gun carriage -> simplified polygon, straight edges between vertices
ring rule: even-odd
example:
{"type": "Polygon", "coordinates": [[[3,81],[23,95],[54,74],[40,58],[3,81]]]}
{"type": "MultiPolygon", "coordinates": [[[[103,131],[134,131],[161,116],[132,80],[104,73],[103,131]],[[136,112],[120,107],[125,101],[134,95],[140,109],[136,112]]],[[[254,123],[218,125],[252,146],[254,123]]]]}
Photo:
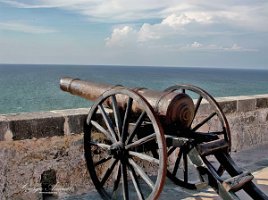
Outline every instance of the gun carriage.
{"type": "Polygon", "coordinates": [[[243,189],[252,199],[268,199],[266,195],[252,182],[253,176],[250,172],[245,172],[235,164],[230,155],[231,143],[231,136],[229,126],[225,116],[219,105],[212,96],[202,89],[191,85],[176,85],[168,88],[164,91],[155,91],[144,88],[136,88],[128,89],[119,85],[99,84],[66,77],[60,80],[60,86],[62,90],[95,102],[91,108],[87,117],[84,128],[84,148],[87,167],[94,185],[103,199],[158,199],[164,185],[166,176],[179,186],[191,189],[199,189],[209,185],[224,199],[239,199],[236,192],[243,189]],[[210,112],[204,111],[204,103],[210,112]]]}

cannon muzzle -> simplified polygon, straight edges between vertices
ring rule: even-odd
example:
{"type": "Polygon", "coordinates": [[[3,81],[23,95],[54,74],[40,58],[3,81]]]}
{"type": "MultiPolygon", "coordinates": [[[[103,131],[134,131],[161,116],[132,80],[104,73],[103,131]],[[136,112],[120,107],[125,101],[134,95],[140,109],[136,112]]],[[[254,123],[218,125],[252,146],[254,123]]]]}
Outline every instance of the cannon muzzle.
{"type": "Polygon", "coordinates": [[[121,87],[123,86],[116,85],[116,86],[105,84],[100,84],[88,81],[83,81],[79,79],[66,77],[67,78],[62,78],[60,81],[60,87],[63,91],[71,93],[71,94],[79,96],[91,101],[94,101],[106,91],[116,87],[121,87]]]}

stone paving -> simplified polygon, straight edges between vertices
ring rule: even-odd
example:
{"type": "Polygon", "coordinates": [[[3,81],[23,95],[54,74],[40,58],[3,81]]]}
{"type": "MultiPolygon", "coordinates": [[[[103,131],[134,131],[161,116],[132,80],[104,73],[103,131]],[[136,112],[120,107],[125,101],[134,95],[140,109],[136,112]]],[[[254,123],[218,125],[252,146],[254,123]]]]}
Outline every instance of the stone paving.
{"type": "MultiPolygon", "coordinates": [[[[268,143],[267,145],[263,145],[256,148],[250,150],[246,150],[242,152],[232,153],[233,158],[239,166],[246,170],[253,172],[254,177],[254,181],[262,191],[268,195],[268,143]]],[[[200,191],[184,189],[175,185],[170,181],[166,179],[165,187],[160,196],[160,200],[172,200],[176,199],[193,200],[216,200],[221,199],[210,187],[200,191]]],[[[102,200],[96,191],[92,191],[85,194],[66,197],[59,199],[70,200],[85,200],[87,199],[102,200]]],[[[239,192],[238,194],[241,200],[251,199],[243,192],[239,192]]]]}

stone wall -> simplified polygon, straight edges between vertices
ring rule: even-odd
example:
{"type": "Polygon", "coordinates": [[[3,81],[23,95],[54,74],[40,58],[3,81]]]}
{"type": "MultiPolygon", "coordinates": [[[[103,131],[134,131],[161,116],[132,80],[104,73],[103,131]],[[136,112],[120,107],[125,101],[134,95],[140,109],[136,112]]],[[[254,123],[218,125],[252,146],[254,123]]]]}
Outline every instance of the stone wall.
{"type": "MultiPolygon", "coordinates": [[[[0,115],[0,199],[42,199],[40,191],[46,187],[40,183],[48,179],[55,181],[53,191],[57,192],[53,196],[63,196],[67,194],[82,193],[92,189],[93,187],[88,174],[84,159],[83,146],[83,125],[88,109],[77,109],[73,110],[53,111],[47,112],[0,115]]],[[[254,96],[247,96],[218,98],[217,100],[225,113],[230,125],[232,137],[232,151],[237,151],[268,142],[268,95],[256,95],[254,96]]],[[[205,114],[210,111],[208,104],[202,104],[200,110],[205,114]]]]}
{"type": "Polygon", "coordinates": [[[267,94],[263,95],[246,96],[230,97],[225,97],[216,99],[220,105],[226,115],[230,127],[232,140],[232,151],[238,151],[251,148],[253,146],[260,145],[268,142],[268,95],[267,94]]]}
{"type": "Polygon", "coordinates": [[[88,109],[77,109],[73,110],[54,111],[46,112],[13,114],[0,116],[0,181],[0,199],[42,199],[42,194],[39,192],[43,190],[41,181],[43,175],[52,170],[55,172],[56,183],[53,189],[56,193],[54,196],[64,195],[70,193],[81,193],[93,188],[87,170],[84,159],[83,148],[83,137],[82,135],[83,125],[88,109]]]}

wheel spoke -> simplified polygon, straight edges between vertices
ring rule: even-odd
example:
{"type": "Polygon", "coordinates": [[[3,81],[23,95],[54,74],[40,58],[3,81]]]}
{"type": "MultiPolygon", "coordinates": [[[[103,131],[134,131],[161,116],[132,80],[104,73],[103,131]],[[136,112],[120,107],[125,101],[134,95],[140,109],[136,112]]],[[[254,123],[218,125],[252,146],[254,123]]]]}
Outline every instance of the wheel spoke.
{"type": "Polygon", "coordinates": [[[91,120],[91,124],[98,130],[105,135],[108,139],[114,143],[117,142],[115,140],[108,131],[103,128],[99,123],[93,120],[91,120]]]}
{"type": "Polygon", "coordinates": [[[144,200],[143,194],[142,194],[140,185],[138,179],[138,178],[135,171],[132,166],[132,165],[129,164],[128,166],[130,170],[129,171],[133,184],[137,193],[138,199],[140,200],[144,200]]]}
{"type": "Polygon", "coordinates": [[[212,118],[218,113],[214,112],[211,114],[206,118],[194,127],[192,130],[195,131],[201,127],[212,118]]]}
{"type": "Polygon", "coordinates": [[[104,158],[95,163],[94,164],[95,167],[108,161],[113,157],[108,156],[110,157],[104,158]]]}
{"type": "Polygon", "coordinates": [[[201,95],[200,95],[195,106],[194,116],[193,116],[190,126],[191,126],[196,116],[198,110],[200,106],[201,102],[203,98],[201,95]]]}
{"type": "Polygon", "coordinates": [[[174,176],[176,176],[179,166],[180,161],[182,156],[182,149],[180,149],[178,156],[175,162],[172,174],[174,176]]]}
{"type": "Polygon", "coordinates": [[[155,139],[156,139],[156,134],[154,133],[150,135],[149,135],[134,142],[126,146],[125,148],[128,149],[134,148],[146,143],[155,139]]]}
{"type": "Polygon", "coordinates": [[[118,133],[119,135],[119,137],[122,131],[122,122],[121,117],[118,106],[115,95],[113,95],[112,97],[111,95],[112,103],[113,111],[115,119],[115,122],[119,133],[118,133]]]}
{"type": "Polygon", "coordinates": [[[113,142],[114,142],[118,141],[116,140],[116,136],[113,126],[113,124],[110,118],[107,114],[102,105],[100,105],[102,104],[98,105],[98,107],[100,110],[104,120],[107,127],[110,132],[111,136],[112,134],[113,142]]]}
{"type": "Polygon", "coordinates": [[[169,156],[175,151],[176,147],[172,147],[168,150],[167,155],[168,156],[169,156]]]}
{"type": "Polygon", "coordinates": [[[114,197],[115,196],[115,192],[117,191],[120,181],[121,177],[121,166],[119,166],[117,172],[116,178],[114,183],[112,196],[114,197]]]}
{"type": "Polygon", "coordinates": [[[123,176],[122,182],[123,196],[124,200],[128,200],[129,198],[128,184],[127,175],[127,170],[126,165],[125,163],[121,163],[122,178],[123,176]]]}
{"type": "Polygon", "coordinates": [[[131,113],[131,111],[133,100],[130,96],[128,100],[127,106],[124,117],[123,125],[121,137],[121,140],[124,144],[127,135],[128,127],[129,123],[128,125],[128,120],[131,113]]]}
{"type": "Polygon", "coordinates": [[[194,115],[195,117],[200,106],[201,102],[203,98],[201,95],[200,95],[195,106],[195,111],[194,115]]]}
{"type": "Polygon", "coordinates": [[[108,167],[106,172],[105,173],[102,177],[103,177],[101,180],[101,186],[103,186],[110,176],[118,160],[113,160],[109,167],[108,167]]]}
{"type": "Polygon", "coordinates": [[[155,158],[145,154],[132,151],[129,151],[129,155],[131,155],[139,158],[143,160],[150,161],[148,162],[153,162],[157,164],[159,164],[159,160],[155,158]]]}
{"type": "Polygon", "coordinates": [[[88,143],[91,145],[97,146],[103,149],[110,149],[111,146],[103,143],[93,142],[95,141],[89,141],[88,143]]]}
{"type": "Polygon", "coordinates": [[[129,158],[129,163],[132,165],[135,170],[145,182],[149,185],[152,190],[153,190],[155,186],[153,182],[149,177],[138,164],[136,164],[134,160],[130,159],[129,158]]]}
{"type": "Polygon", "coordinates": [[[136,132],[142,123],[144,119],[146,113],[144,110],[139,117],[131,133],[130,134],[130,135],[127,140],[126,143],[127,144],[131,143],[136,133],[136,132]]]}
{"type": "Polygon", "coordinates": [[[183,159],[184,173],[184,182],[187,183],[188,183],[188,163],[187,154],[185,153],[183,153],[183,159]]]}

